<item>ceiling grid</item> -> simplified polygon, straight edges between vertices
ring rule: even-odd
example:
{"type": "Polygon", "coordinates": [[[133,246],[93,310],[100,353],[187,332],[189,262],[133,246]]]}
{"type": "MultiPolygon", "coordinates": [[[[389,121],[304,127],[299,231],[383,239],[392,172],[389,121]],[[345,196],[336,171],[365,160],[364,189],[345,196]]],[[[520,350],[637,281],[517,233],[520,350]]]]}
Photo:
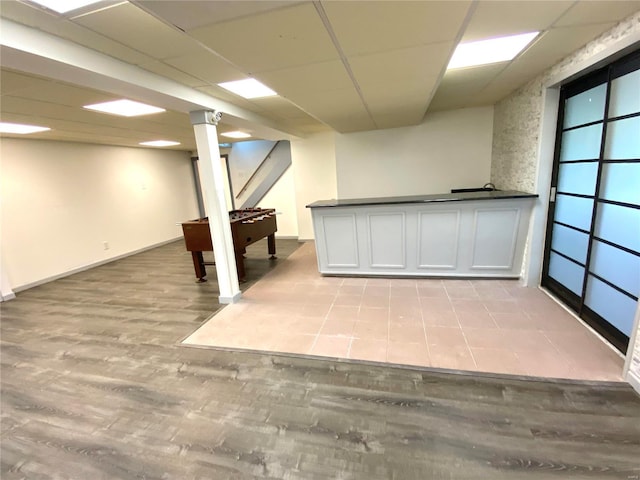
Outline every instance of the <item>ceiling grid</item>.
{"type": "MultiPolygon", "coordinates": [[[[80,14],[56,14],[37,7],[28,0],[3,0],[0,4],[0,17],[17,25],[69,41],[99,55],[105,55],[179,86],[201,105],[223,102],[236,110],[223,118],[219,130],[243,129],[258,138],[296,136],[331,129],[341,133],[416,125],[430,112],[494,104],[572,52],[640,10],[640,1],[572,0],[540,1],[531,0],[389,1],[229,1],[201,2],[185,0],[104,1],[80,14]],[[497,64],[447,71],[447,65],[457,43],[540,30],[538,38],[514,60],[497,64]],[[278,96],[247,100],[220,89],[218,83],[254,77],[277,92],[278,96]]],[[[82,84],[73,74],[64,80],[50,77],[51,59],[25,55],[4,43],[0,51],[2,100],[0,105],[3,122],[45,123],[53,129],[29,137],[134,146],[154,135],[181,142],[180,149],[195,150],[195,142],[187,111],[193,103],[165,101],[167,112],[130,121],[83,111],[84,104],[121,98],[129,89],[131,100],[161,101],[153,85],[135,85],[135,78],[107,78],[93,85],[82,84]]]]}

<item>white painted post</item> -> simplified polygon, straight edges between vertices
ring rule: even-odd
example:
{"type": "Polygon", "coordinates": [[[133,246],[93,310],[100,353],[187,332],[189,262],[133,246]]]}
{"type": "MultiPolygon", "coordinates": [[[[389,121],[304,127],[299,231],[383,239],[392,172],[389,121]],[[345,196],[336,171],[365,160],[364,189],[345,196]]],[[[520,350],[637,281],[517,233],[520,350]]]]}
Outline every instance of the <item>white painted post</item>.
{"type": "Polygon", "coordinates": [[[209,226],[213,245],[219,291],[219,302],[225,304],[237,302],[241,297],[236,267],[235,257],[225,193],[225,183],[226,172],[222,170],[217,135],[217,124],[221,117],[220,112],[202,110],[190,112],[191,123],[194,127],[199,160],[199,170],[205,210],[209,219],[209,226]]]}

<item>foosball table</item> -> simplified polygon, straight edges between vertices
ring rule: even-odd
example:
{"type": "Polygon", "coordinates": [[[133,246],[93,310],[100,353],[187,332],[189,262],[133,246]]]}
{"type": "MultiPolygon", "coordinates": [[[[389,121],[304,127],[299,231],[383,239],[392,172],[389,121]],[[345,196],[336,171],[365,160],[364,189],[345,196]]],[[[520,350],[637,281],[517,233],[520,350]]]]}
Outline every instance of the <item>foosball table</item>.
{"type": "MultiPolygon", "coordinates": [[[[268,251],[271,259],[276,258],[275,234],[277,227],[275,209],[249,208],[251,209],[233,210],[229,212],[229,217],[239,281],[244,281],[246,277],[244,262],[244,255],[246,251],[246,247],[266,237],[268,242],[268,251]]],[[[215,265],[215,262],[204,262],[203,251],[213,251],[213,247],[209,227],[208,217],[182,222],[182,227],[187,251],[191,252],[196,276],[199,282],[206,282],[206,265],[215,265]]]]}

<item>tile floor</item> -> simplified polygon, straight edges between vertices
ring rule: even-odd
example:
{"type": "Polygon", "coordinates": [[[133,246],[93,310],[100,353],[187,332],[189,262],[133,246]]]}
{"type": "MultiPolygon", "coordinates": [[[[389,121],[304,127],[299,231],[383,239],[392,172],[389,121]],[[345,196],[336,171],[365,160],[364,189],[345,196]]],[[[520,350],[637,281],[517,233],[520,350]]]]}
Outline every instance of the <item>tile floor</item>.
{"type": "Polygon", "coordinates": [[[284,262],[247,290],[239,303],[226,306],[183,342],[191,345],[258,350],[363,360],[450,369],[570,379],[620,381],[625,360],[540,289],[520,287],[516,280],[468,280],[323,277],[318,273],[314,244],[307,241],[284,262]]]}

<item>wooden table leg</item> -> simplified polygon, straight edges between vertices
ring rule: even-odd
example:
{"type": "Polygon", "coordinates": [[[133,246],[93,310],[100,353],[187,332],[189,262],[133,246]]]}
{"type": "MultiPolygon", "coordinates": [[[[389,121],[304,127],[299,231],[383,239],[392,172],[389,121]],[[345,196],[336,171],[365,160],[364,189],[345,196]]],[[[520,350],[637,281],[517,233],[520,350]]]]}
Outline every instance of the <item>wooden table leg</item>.
{"type": "Polygon", "coordinates": [[[276,252],[276,249],[275,234],[271,234],[267,236],[268,242],[268,253],[272,256],[269,258],[273,259],[278,258],[275,256],[276,252]]]}
{"type": "Polygon", "coordinates": [[[206,268],[204,264],[203,253],[199,251],[198,252],[192,251],[192,258],[194,266],[195,274],[198,279],[198,282],[207,282],[206,275],[206,268]]]}
{"type": "Polygon", "coordinates": [[[242,252],[240,252],[236,251],[236,256],[235,254],[238,279],[239,281],[244,282],[245,280],[246,272],[245,274],[244,258],[242,252]]]}

